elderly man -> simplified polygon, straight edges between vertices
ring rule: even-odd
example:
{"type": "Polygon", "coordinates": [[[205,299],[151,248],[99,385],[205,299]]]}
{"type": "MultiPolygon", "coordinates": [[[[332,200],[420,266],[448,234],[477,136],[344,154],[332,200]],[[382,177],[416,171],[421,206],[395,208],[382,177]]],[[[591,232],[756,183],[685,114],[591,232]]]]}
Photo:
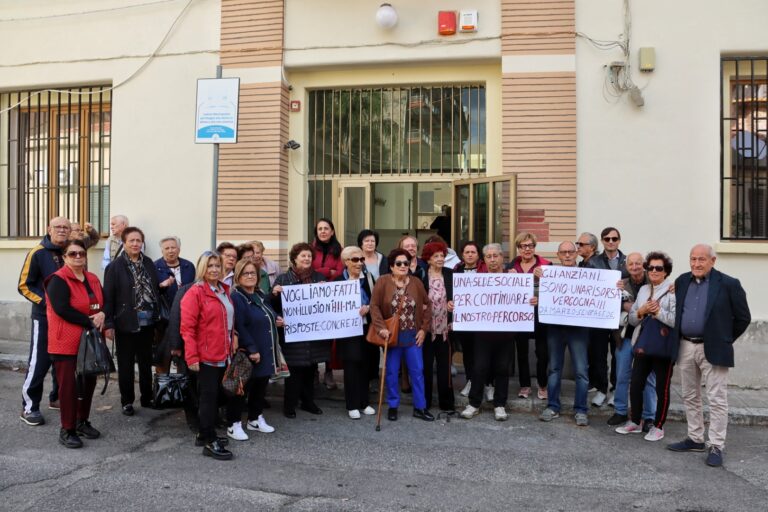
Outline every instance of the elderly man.
{"type": "Polygon", "coordinates": [[[111,217],[110,222],[110,235],[105,246],[101,266],[103,270],[122,252],[123,248],[122,240],[121,236],[123,231],[129,224],[128,218],[124,215],[116,215],[111,217]]]}
{"type": "MultiPolygon", "coordinates": [[[[548,324],[547,331],[549,358],[548,383],[548,404],[546,409],[538,416],[541,421],[549,422],[559,417],[561,408],[560,395],[562,373],[566,346],[569,350],[575,373],[575,397],[574,401],[575,421],[577,426],[588,426],[587,405],[588,377],[587,372],[587,351],[589,340],[588,329],[583,327],[548,324]]],[[[566,241],[559,244],[557,256],[564,267],[576,267],[577,249],[573,242],[566,241]]]]}
{"type": "Polygon", "coordinates": [[[75,239],[82,240],[87,250],[89,249],[98,243],[100,237],[98,231],[90,223],[86,222],[83,228],[78,222],[71,222],[71,230],[69,238],[74,240],[75,239]]]}
{"type": "Polygon", "coordinates": [[[690,251],[690,272],[682,274],[675,280],[675,291],[677,303],[676,320],[676,333],[680,338],[680,345],[676,363],[680,371],[683,397],[686,413],[688,437],[682,441],[668,445],[668,449],[675,451],[705,451],[705,430],[702,410],[701,389],[703,377],[708,398],[710,414],[708,438],[709,450],[706,460],[707,466],[718,467],[722,465],[728,420],[727,385],[729,368],[734,366],[733,342],[750,326],[751,318],[745,292],[739,281],[715,269],[716,253],[710,245],[697,244],[690,251]]]}
{"type": "MultiPolygon", "coordinates": [[[[45,421],[39,409],[42,396],[45,377],[52,363],[48,353],[48,328],[45,298],[45,280],[63,266],[62,250],[69,237],[71,229],[69,220],[63,217],[54,217],[49,223],[46,236],[26,255],[17,286],[19,293],[32,303],[32,331],[27,371],[22,388],[22,409],[20,419],[29,425],[34,426],[42,425],[45,421]]],[[[49,397],[51,409],[58,409],[58,383],[52,370],[53,384],[49,397]]]]}
{"type": "Polygon", "coordinates": [[[578,265],[580,267],[597,268],[591,266],[594,264],[589,262],[598,254],[598,242],[597,237],[593,234],[588,232],[584,232],[579,237],[575,245],[577,246],[578,256],[582,258],[578,265]]]}
{"type": "MultiPolygon", "coordinates": [[[[615,356],[616,378],[615,401],[615,413],[607,420],[608,425],[615,426],[621,425],[627,422],[629,409],[628,397],[633,357],[631,340],[635,327],[627,322],[621,333],[620,339],[616,347],[615,356]]],[[[624,278],[624,287],[622,301],[622,311],[628,314],[641,287],[647,283],[643,255],[634,251],[626,256],[626,267],[630,277],[624,278]]],[[[656,408],[655,373],[651,372],[647,379],[643,399],[643,429],[646,433],[653,424],[656,408]]]]}

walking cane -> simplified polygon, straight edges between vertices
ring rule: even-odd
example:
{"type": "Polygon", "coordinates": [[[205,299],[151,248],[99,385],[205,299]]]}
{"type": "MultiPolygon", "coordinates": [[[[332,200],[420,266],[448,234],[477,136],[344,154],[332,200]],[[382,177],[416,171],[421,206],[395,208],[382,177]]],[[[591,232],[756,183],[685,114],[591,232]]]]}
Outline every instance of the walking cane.
{"type": "Polygon", "coordinates": [[[377,432],[381,430],[381,418],[383,398],[385,376],[386,372],[387,356],[388,341],[384,346],[383,359],[383,363],[380,376],[379,389],[378,409],[377,414],[376,425],[375,429],[377,432]]]}

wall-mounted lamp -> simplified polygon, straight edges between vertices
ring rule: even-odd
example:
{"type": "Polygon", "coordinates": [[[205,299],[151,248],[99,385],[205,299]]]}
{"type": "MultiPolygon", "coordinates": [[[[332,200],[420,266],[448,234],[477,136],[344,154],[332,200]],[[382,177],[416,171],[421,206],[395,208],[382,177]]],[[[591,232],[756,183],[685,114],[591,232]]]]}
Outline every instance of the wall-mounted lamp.
{"type": "Polygon", "coordinates": [[[294,140],[290,140],[284,144],[283,149],[297,150],[301,147],[299,143],[294,140]]]}
{"type": "Polygon", "coordinates": [[[392,29],[397,23],[398,19],[397,12],[391,4],[387,3],[382,3],[375,14],[376,22],[382,29],[392,29]]]}

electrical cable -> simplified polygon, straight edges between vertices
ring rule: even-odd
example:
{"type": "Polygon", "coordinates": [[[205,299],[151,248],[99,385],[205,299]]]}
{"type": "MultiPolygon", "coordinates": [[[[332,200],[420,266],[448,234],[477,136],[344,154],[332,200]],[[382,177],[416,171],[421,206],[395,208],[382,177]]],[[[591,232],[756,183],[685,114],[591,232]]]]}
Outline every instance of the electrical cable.
{"type": "Polygon", "coordinates": [[[36,17],[12,18],[0,19],[0,23],[12,22],[31,21],[84,15],[97,14],[107,12],[111,12],[136,8],[175,2],[180,0],[158,0],[156,1],[138,4],[87,11],[82,11],[67,13],[55,14],[36,17]]]}

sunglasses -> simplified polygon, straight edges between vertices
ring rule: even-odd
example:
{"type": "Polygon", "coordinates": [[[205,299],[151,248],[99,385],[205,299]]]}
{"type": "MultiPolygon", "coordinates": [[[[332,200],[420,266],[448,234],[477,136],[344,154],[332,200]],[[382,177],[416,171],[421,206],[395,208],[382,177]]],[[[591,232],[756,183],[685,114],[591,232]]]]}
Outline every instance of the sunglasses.
{"type": "Polygon", "coordinates": [[[649,272],[653,271],[658,272],[662,272],[665,270],[664,267],[665,266],[648,265],[646,268],[649,272]]]}
{"type": "Polygon", "coordinates": [[[618,237],[603,237],[603,239],[602,240],[606,242],[617,242],[621,239],[618,237]]]}
{"type": "Polygon", "coordinates": [[[351,257],[346,260],[355,263],[361,263],[365,261],[365,258],[363,257],[351,257]]]}
{"type": "Polygon", "coordinates": [[[74,258],[81,258],[86,256],[86,252],[84,251],[70,251],[65,254],[67,257],[74,258]]]}
{"type": "Polygon", "coordinates": [[[405,267],[410,265],[410,261],[398,260],[394,262],[394,266],[399,267],[405,267]]]}
{"type": "Polygon", "coordinates": [[[586,246],[592,245],[588,243],[579,242],[575,242],[575,245],[579,247],[586,246]]]}

